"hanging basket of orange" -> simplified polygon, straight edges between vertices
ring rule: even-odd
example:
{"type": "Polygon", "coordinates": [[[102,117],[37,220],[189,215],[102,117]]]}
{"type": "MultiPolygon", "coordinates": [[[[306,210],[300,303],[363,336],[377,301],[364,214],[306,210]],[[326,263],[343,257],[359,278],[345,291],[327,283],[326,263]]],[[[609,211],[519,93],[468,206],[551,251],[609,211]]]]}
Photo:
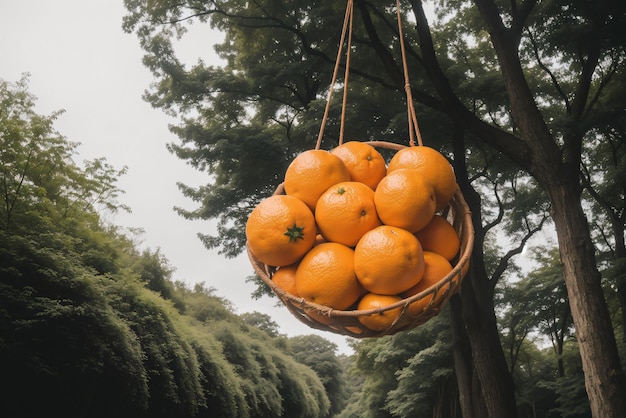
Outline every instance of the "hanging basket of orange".
{"type": "MultiPolygon", "coordinates": [[[[284,180],[270,197],[260,202],[250,215],[246,224],[247,252],[254,270],[296,318],[310,327],[359,338],[389,335],[418,326],[439,313],[447,301],[459,288],[469,266],[474,234],[470,211],[457,185],[453,169],[447,159],[435,149],[423,145],[413,107],[410,88],[406,88],[410,138],[409,146],[381,141],[343,141],[343,114],[338,146],[330,151],[321,150],[320,146],[341,54],[340,48],[326,108],[316,147],[299,154],[288,167],[284,180]],[[387,163],[378,149],[388,149],[396,152],[387,163]]],[[[344,84],[348,82],[353,0],[348,1],[340,46],[349,33],[344,84]]],[[[406,85],[409,85],[402,37],[399,10],[397,6],[406,85]]],[[[347,89],[344,89],[344,112],[347,89]]]]}

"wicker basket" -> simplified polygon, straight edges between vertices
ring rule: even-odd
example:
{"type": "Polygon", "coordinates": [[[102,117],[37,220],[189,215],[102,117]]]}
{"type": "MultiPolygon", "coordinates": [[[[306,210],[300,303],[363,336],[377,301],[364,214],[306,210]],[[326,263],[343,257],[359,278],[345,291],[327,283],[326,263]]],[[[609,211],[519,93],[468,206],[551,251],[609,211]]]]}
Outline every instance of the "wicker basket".
{"type": "MultiPolygon", "coordinates": [[[[337,310],[324,306],[308,302],[302,298],[287,293],[273,283],[272,276],[276,268],[262,263],[252,254],[247,246],[248,256],[254,269],[259,276],[281,300],[293,315],[299,320],[310,327],[357,338],[376,337],[394,334],[400,331],[411,329],[424,323],[439,313],[451,295],[458,291],[464,276],[468,268],[473,245],[474,233],[470,210],[459,189],[455,194],[444,214],[453,225],[460,238],[460,250],[451,272],[436,284],[420,293],[384,308],[365,310],[337,310]],[[367,328],[357,319],[362,316],[370,315],[397,308],[402,308],[399,315],[389,328],[383,331],[374,331],[367,328]],[[410,315],[407,309],[409,305],[427,297],[433,294],[427,307],[417,315],[410,315]]],[[[406,146],[393,143],[378,141],[372,141],[367,143],[378,148],[400,150],[406,146]]],[[[281,183],[273,194],[284,194],[284,188],[281,183]]]]}

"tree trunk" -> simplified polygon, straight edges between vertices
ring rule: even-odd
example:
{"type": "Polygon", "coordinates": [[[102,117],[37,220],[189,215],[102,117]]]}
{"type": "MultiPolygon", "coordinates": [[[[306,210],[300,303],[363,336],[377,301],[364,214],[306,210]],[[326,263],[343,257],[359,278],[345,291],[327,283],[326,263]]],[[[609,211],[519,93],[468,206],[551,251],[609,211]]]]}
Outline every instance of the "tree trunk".
{"type": "MultiPolygon", "coordinates": [[[[626,245],[624,237],[624,222],[623,218],[614,213],[611,220],[612,229],[615,241],[614,260],[615,265],[620,265],[626,258],[626,245]]],[[[617,271],[616,273],[619,274],[616,285],[617,287],[617,292],[621,310],[621,321],[622,329],[625,330],[623,333],[622,341],[626,343],[626,273],[617,271]]]]}
{"type": "Polygon", "coordinates": [[[449,301],[451,325],[452,337],[453,355],[459,396],[459,401],[463,418],[475,418],[479,417],[474,413],[472,390],[472,378],[473,374],[471,348],[462,317],[462,303],[461,296],[457,294],[451,297],[449,301]]]}
{"type": "Polygon", "coordinates": [[[624,331],[622,337],[622,342],[626,344],[626,284],[622,282],[625,280],[620,277],[620,282],[617,286],[617,292],[619,300],[621,311],[621,324],[624,331]]]}
{"type": "Polygon", "coordinates": [[[563,355],[563,340],[559,340],[557,344],[556,354],[557,356],[557,369],[558,377],[561,378],[565,376],[565,371],[563,355]]]}
{"type": "Polygon", "coordinates": [[[482,223],[480,195],[473,189],[469,181],[464,156],[464,130],[461,124],[455,124],[453,139],[454,157],[453,164],[458,183],[470,208],[475,232],[473,253],[469,270],[461,288],[460,298],[452,298],[452,324],[455,341],[454,357],[457,373],[462,373],[459,382],[459,397],[462,401],[463,413],[464,418],[467,411],[472,413],[468,417],[481,418],[485,417],[500,418],[517,418],[517,410],[512,376],[509,371],[498,332],[493,299],[493,284],[489,281],[485,266],[483,254],[483,246],[485,234],[482,223]]]}
{"type": "Polygon", "coordinates": [[[585,377],[585,383],[593,417],[599,418],[626,418],[626,406],[625,397],[626,379],[620,363],[615,337],[607,305],[603,295],[600,275],[597,269],[594,251],[586,218],[583,211],[578,190],[570,184],[564,184],[554,181],[545,184],[552,203],[553,217],[555,224],[573,321],[575,326],[585,377]]]}
{"type": "MultiPolygon", "coordinates": [[[[472,349],[473,366],[481,386],[482,395],[488,414],[477,415],[477,417],[503,418],[517,418],[517,410],[514,393],[514,385],[512,377],[509,372],[499,338],[493,304],[493,296],[488,283],[480,283],[486,280],[486,276],[472,271],[470,276],[471,280],[465,280],[462,287],[461,294],[463,302],[463,316],[472,349]]],[[[478,266],[473,264],[470,269],[475,270],[478,266]]]]}

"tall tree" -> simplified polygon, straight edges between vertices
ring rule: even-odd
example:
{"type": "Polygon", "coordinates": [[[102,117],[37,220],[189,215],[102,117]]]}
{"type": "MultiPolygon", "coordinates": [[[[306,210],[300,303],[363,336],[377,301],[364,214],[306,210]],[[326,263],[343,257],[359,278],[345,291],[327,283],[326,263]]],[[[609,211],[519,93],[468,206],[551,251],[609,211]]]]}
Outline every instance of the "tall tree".
{"type": "MultiPolygon", "coordinates": [[[[475,0],[474,4],[481,20],[478,27],[485,30],[492,45],[507,93],[509,111],[516,130],[506,130],[483,121],[470,112],[453,90],[439,64],[424,10],[420,1],[411,1],[415,13],[424,63],[442,101],[447,104],[455,119],[495,148],[512,158],[521,167],[535,177],[550,199],[570,302],[585,371],[586,386],[594,417],[618,417],[626,414],[626,402],[622,395],[626,389],[626,381],[620,362],[612,326],[604,297],[588,225],[581,203],[582,188],[579,179],[582,143],[588,130],[589,111],[595,108],[595,98],[611,90],[612,80],[624,71],[623,33],[618,29],[625,17],[623,3],[609,1],[593,4],[574,0],[565,7],[559,2],[497,4],[490,0],[475,0]],[[554,126],[539,105],[526,71],[529,64],[537,64],[544,72],[544,78],[551,80],[553,89],[558,92],[562,126],[554,126]],[[575,82],[557,72],[566,67],[575,82]],[[564,65],[557,67],[557,58],[564,65]]],[[[460,7],[459,2],[442,2],[449,7],[460,7]]]]}
{"type": "MultiPolygon", "coordinates": [[[[580,201],[582,189],[579,178],[583,139],[588,135],[592,120],[599,121],[602,113],[597,105],[607,93],[624,85],[616,82],[624,72],[623,3],[607,0],[592,6],[585,1],[504,3],[487,0],[442,0],[436,4],[441,16],[431,28],[421,1],[410,0],[404,12],[412,11],[418,28],[404,32],[411,47],[409,53],[415,101],[448,117],[455,132],[443,131],[455,145],[455,170],[462,175],[466,156],[466,137],[489,145],[532,175],[549,199],[557,232],[573,317],[581,347],[587,389],[595,416],[624,416],[624,378],[594,256],[589,230],[580,201]]],[[[338,39],[342,9],[338,3],[322,1],[301,3],[300,7],[285,8],[282,3],[224,1],[145,4],[134,0],[125,0],[129,13],[125,20],[126,29],[136,31],[147,54],[145,61],[159,81],[147,96],[154,105],[190,116],[176,130],[184,144],[171,147],[178,155],[212,174],[210,186],[183,191],[202,204],[200,209],[183,214],[193,217],[219,217],[219,237],[205,237],[205,243],[233,256],[243,247],[242,227],[249,209],[273,188],[254,171],[267,169],[268,178],[281,179],[286,163],[307,141],[317,123],[325,85],[321,76],[334,60],[333,41],[338,39]],[[208,21],[226,32],[226,41],[217,48],[227,62],[224,68],[208,67],[201,62],[188,70],[176,58],[171,38],[191,18],[208,21]]],[[[355,36],[355,49],[371,53],[355,56],[350,94],[354,104],[372,96],[379,105],[358,110],[348,123],[355,137],[383,139],[403,134],[399,107],[384,89],[403,91],[402,70],[397,61],[397,31],[384,6],[360,0],[354,1],[361,18],[355,36]]],[[[463,293],[463,311],[473,354],[496,353],[497,364],[504,363],[494,338],[480,338],[481,333],[494,335],[495,319],[482,324],[474,312],[490,311],[493,304],[482,262],[478,258],[463,293]]],[[[497,390],[483,390],[490,416],[512,416],[510,378],[477,356],[473,364],[482,383],[497,390]]],[[[481,202],[462,177],[459,182],[465,195],[476,204],[481,202]]]]}
{"type": "MultiPolygon", "coordinates": [[[[160,81],[147,97],[156,106],[188,116],[174,131],[181,137],[182,144],[171,147],[179,156],[208,171],[212,176],[209,185],[197,189],[183,188],[184,192],[202,204],[197,210],[184,212],[185,216],[203,218],[218,217],[222,226],[217,236],[201,238],[209,248],[220,247],[225,255],[236,255],[243,247],[243,228],[246,212],[280,180],[286,164],[298,150],[311,147],[317,129],[327,87],[322,82],[324,69],[330,74],[334,59],[342,10],[336,3],[320,2],[286,13],[281,3],[248,3],[230,2],[204,5],[174,4],[156,9],[143,9],[140,3],[128,2],[127,29],[136,29],[147,52],[146,62],[160,81]],[[226,32],[227,41],[216,47],[226,62],[224,67],[208,67],[201,62],[189,70],[175,58],[170,30],[184,30],[183,22],[190,18],[207,19],[226,32]],[[272,168],[263,182],[261,174],[250,179],[249,167],[262,170],[244,155],[251,150],[254,158],[272,168]],[[141,17],[143,13],[152,16],[146,25],[141,17]],[[273,135],[259,134],[270,127],[273,135]],[[221,138],[239,137],[236,143],[221,138]],[[276,68],[280,68],[281,77],[275,77],[276,68]],[[234,153],[232,147],[245,147],[234,153]],[[282,153],[266,154],[271,149],[282,153]],[[226,168],[228,175],[220,175],[226,168]]],[[[470,373],[479,368],[489,390],[479,388],[478,379],[464,379],[473,383],[464,399],[489,395],[500,415],[515,416],[513,386],[501,348],[493,308],[493,289],[514,255],[520,252],[526,239],[540,227],[541,222],[512,222],[507,234],[520,238],[495,266],[485,269],[483,251],[486,240],[507,214],[515,213],[511,206],[519,196],[505,196],[498,192],[509,183],[520,181],[520,174],[507,159],[473,141],[480,149],[472,152],[472,161],[477,167],[470,174],[464,158],[466,142],[462,127],[457,123],[452,133],[442,127],[449,126],[449,116],[424,112],[428,122],[423,130],[432,146],[454,140],[455,170],[469,201],[475,217],[476,242],[473,265],[475,293],[463,292],[468,296],[465,322],[474,325],[468,334],[460,323],[461,338],[474,340],[473,356],[457,356],[466,363],[462,368],[470,373]],[[479,190],[494,190],[497,197],[481,196],[469,186],[474,183],[479,190]],[[482,217],[479,213],[492,211],[491,204],[495,209],[495,215],[482,217]]],[[[397,55],[397,34],[389,12],[358,1],[361,19],[356,21],[355,42],[361,53],[353,55],[354,78],[349,91],[350,105],[346,125],[352,138],[396,140],[407,136],[405,104],[400,93],[403,83],[401,65],[392,58],[397,55]],[[369,56],[390,47],[383,66],[369,56]]],[[[421,90],[415,90],[423,101],[440,110],[432,98],[416,52],[412,50],[410,56],[421,90]]],[[[332,108],[324,147],[336,144],[339,110],[336,104],[332,108]]],[[[539,213],[546,210],[542,205],[535,205],[539,213]]]]}

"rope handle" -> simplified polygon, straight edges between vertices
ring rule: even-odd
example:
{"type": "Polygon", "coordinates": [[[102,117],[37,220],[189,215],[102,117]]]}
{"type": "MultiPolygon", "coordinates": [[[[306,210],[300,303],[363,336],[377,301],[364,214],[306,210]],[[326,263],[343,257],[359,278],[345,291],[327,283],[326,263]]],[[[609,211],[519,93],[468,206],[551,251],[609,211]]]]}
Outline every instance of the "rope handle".
{"type": "MultiPolygon", "coordinates": [[[[347,33],[348,37],[346,52],[346,60],[344,78],[344,86],[340,124],[339,145],[343,143],[345,128],[345,118],[347,99],[349,75],[352,40],[354,7],[353,0],[347,0],[347,4],[338,51],[324,113],[321,124],[316,144],[315,149],[320,149],[325,127],[327,122],[332,96],[337,79],[338,71],[341,60],[344,45],[347,33]]],[[[404,88],[407,100],[407,113],[408,119],[409,141],[410,146],[415,146],[415,139],[416,137],[419,145],[423,145],[422,137],[420,132],[413,101],[411,87],[409,77],[407,60],[403,34],[399,0],[396,0],[396,7],[398,31],[402,59],[404,79],[404,88]]]]}

